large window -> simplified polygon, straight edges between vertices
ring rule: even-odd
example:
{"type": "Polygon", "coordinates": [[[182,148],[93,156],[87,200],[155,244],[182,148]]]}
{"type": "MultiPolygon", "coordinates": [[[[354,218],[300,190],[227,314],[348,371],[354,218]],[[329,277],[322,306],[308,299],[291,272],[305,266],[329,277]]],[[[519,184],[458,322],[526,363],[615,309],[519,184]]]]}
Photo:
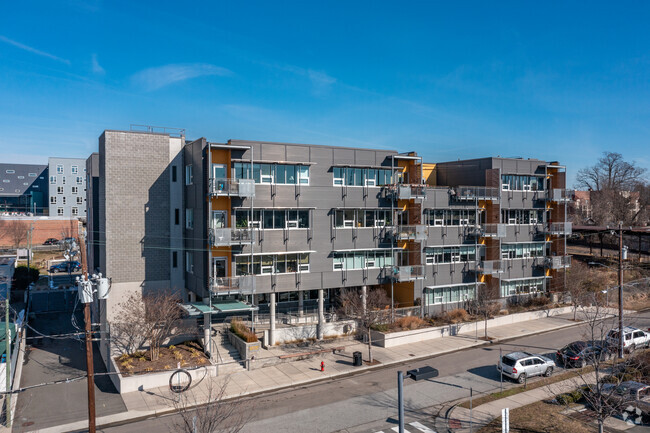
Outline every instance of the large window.
{"type": "Polygon", "coordinates": [[[424,220],[427,225],[432,226],[453,226],[476,225],[476,211],[473,209],[424,209],[424,220]]]}
{"type": "Polygon", "coordinates": [[[425,249],[426,259],[426,264],[434,264],[451,263],[475,261],[477,256],[477,247],[473,245],[461,245],[459,246],[431,247],[425,249]]]}
{"type": "Polygon", "coordinates": [[[235,212],[235,223],[237,228],[254,227],[268,229],[278,229],[309,228],[309,210],[305,209],[254,209],[251,216],[251,209],[237,209],[235,212]]]}
{"type": "Polygon", "coordinates": [[[236,179],[254,179],[256,183],[277,184],[296,184],[309,185],[309,171],[310,167],[308,165],[294,164],[276,164],[262,163],[260,164],[254,163],[252,169],[250,163],[233,163],[234,174],[236,179]]]}
{"type": "Polygon", "coordinates": [[[425,305],[442,304],[456,302],[461,302],[475,299],[475,284],[466,284],[464,285],[433,287],[426,287],[424,290],[424,301],[425,305]]]}
{"type": "Polygon", "coordinates": [[[393,263],[392,250],[388,249],[382,249],[378,250],[366,250],[339,252],[333,252],[333,270],[348,270],[370,268],[381,268],[387,266],[392,266],[393,263]]]}
{"type": "Polygon", "coordinates": [[[381,209],[364,210],[360,209],[338,209],[334,211],[334,226],[338,228],[367,227],[365,228],[391,226],[392,224],[391,210],[381,209]]]}
{"type": "Polygon", "coordinates": [[[237,276],[248,275],[277,274],[304,272],[309,272],[310,258],[308,253],[288,253],[286,254],[269,254],[255,255],[251,264],[251,255],[244,255],[236,256],[235,261],[236,267],[235,271],[237,276]]]}
{"type": "Polygon", "coordinates": [[[512,295],[535,293],[544,291],[544,278],[529,278],[527,279],[505,281],[501,280],[501,297],[514,296],[512,295]]]}
{"type": "Polygon", "coordinates": [[[502,259],[513,259],[537,257],[543,257],[545,254],[545,243],[541,242],[537,242],[533,243],[524,243],[502,244],[501,247],[501,255],[502,259]]]}
{"type": "Polygon", "coordinates": [[[391,174],[391,170],[385,169],[362,168],[352,167],[333,167],[333,185],[338,186],[379,186],[391,184],[393,180],[391,174]]]}
{"type": "Polygon", "coordinates": [[[191,252],[187,251],[185,253],[185,268],[186,272],[191,273],[193,273],[193,256],[191,252]]]}
{"type": "Polygon", "coordinates": [[[516,175],[502,175],[502,190],[533,191],[544,190],[544,176],[516,175]]]}
{"type": "Polygon", "coordinates": [[[193,182],[193,172],[192,165],[190,164],[185,166],[185,185],[191,185],[193,182]]]}
{"type": "Polygon", "coordinates": [[[194,222],[193,214],[193,210],[192,208],[188,208],[186,209],[185,218],[185,227],[188,229],[193,229],[193,220],[194,222]]]}
{"type": "Polygon", "coordinates": [[[506,224],[539,224],[543,222],[544,210],[516,209],[501,209],[502,222],[506,224]]]}

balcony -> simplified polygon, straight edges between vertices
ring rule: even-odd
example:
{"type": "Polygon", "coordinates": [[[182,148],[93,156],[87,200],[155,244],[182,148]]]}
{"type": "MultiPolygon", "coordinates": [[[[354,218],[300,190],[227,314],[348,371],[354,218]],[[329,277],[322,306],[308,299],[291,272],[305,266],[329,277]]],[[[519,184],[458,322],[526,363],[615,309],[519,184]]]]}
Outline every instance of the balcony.
{"type": "Polygon", "coordinates": [[[543,229],[543,234],[556,235],[572,235],[572,222],[557,222],[555,223],[550,223],[546,225],[543,229]]]}
{"type": "Polygon", "coordinates": [[[210,277],[210,289],[213,294],[226,294],[233,293],[248,294],[254,292],[255,283],[254,276],[247,276],[223,277],[210,277]]]}
{"type": "Polygon", "coordinates": [[[387,187],[388,195],[394,198],[402,200],[417,199],[423,199],[426,195],[426,185],[419,185],[399,184],[397,185],[392,185],[387,187]]]}
{"type": "Polygon", "coordinates": [[[560,202],[564,202],[564,203],[572,201],[573,196],[575,191],[571,190],[561,189],[556,188],[552,190],[552,194],[550,194],[550,199],[551,201],[560,202]]]}
{"type": "Polygon", "coordinates": [[[231,178],[227,179],[217,179],[211,178],[209,181],[209,195],[214,196],[255,197],[255,181],[252,179],[235,179],[231,178]]]}
{"type": "Polygon", "coordinates": [[[495,187],[471,186],[459,186],[452,189],[452,198],[458,201],[465,201],[484,200],[499,201],[499,188],[495,187]]]}
{"type": "Polygon", "coordinates": [[[410,225],[406,226],[398,226],[393,230],[395,240],[406,240],[421,241],[427,239],[427,233],[426,226],[422,225],[410,225]]]}
{"type": "Polygon", "coordinates": [[[500,260],[484,260],[479,263],[478,267],[478,271],[480,274],[487,275],[499,274],[504,272],[504,262],[500,260]]]}
{"type": "Polygon", "coordinates": [[[425,266],[421,265],[414,265],[412,266],[393,266],[389,268],[389,274],[392,278],[398,282],[404,282],[413,281],[417,279],[423,279],[425,276],[425,266]]]}
{"type": "Polygon", "coordinates": [[[508,227],[504,224],[496,223],[491,223],[489,224],[484,224],[472,226],[467,226],[467,234],[486,238],[502,238],[506,237],[507,233],[506,228],[508,227]]]}
{"type": "Polygon", "coordinates": [[[571,256],[550,256],[545,258],[546,267],[550,269],[565,269],[571,267],[571,256]]]}
{"type": "Polygon", "coordinates": [[[251,228],[210,228],[208,234],[209,244],[215,247],[237,245],[251,244],[255,242],[255,231],[251,228]]]}

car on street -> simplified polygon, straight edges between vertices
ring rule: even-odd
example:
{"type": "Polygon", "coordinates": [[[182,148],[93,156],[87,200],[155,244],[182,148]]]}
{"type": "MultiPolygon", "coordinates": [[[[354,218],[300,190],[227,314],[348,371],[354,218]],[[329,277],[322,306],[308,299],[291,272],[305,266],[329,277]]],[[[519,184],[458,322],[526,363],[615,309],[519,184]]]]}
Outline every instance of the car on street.
{"type": "MultiPolygon", "coordinates": [[[[624,339],[623,340],[623,347],[626,352],[631,352],[639,348],[645,347],[646,348],[650,347],[650,334],[637,328],[627,326],[623,328],[624,339]]],[[[608,331],[607,340],[610,345],[614,347],[619,347],[620,335],[619,329],[618,328],[608,331]]]]}
{"type": "Polygon", "coordinates": [[[57,245],[59,242],[59,240],[55,238],[47,238],[43,243],[43,245],[57,245]]]}
{"type": "Polygon", "coordinates": [[[605,341],[575,341],[568,344],[556,352],[556,360],[557,364],[567,368],[573,367],[582,368],[588,364],[592,364],[596,361],[603,361],[608,360],[613,356],[612,347],[605,341]]]}
{"type": "Polygon", "coordinates": [[[506,376],[523,384],[529,377],[542,375],[546,377],[551,375],[556,366],[554,361],[544,356],[527,352],[514,352],[503,356],[497,365],[497,370],[501,372],[506,376]]]}
{"type": "Polygon", "coordinates": [[[68,272],[68,271],[72,272],[76,272],[81,270],[81,264],[77,261],[66,261],[51,266],[49,270],[50,273],[68,272]]]}

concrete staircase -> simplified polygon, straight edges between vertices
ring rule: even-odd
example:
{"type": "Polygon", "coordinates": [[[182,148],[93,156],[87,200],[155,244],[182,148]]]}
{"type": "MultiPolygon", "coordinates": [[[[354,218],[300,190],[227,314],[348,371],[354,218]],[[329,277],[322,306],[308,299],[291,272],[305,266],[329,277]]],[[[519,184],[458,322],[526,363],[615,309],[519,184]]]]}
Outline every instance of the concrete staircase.
{"type": "Polygon", "coordinates": [[[227,335],[227,331],[218,328],[216,335],[212,337],[213,353],[212,352],[213,361],[218,367],[218,373],[219,375],[242,371],[246,370],[239,353],[229,341],[227,335]]]}

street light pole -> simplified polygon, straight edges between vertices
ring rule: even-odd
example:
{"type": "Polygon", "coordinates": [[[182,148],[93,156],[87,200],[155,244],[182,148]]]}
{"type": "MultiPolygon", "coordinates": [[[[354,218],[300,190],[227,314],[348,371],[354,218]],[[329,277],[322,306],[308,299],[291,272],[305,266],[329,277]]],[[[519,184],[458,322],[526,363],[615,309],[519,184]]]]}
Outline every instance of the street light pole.
{"type": "Polygon", "coordinates": [[[619,262],[618,271],[619,287],[618,291],[619,297],[619,345],[618,352],[619,358],[623,358],[624,352],[624,341],[623,318],[623,243],[622,226],[622,222],[619,222],[619,262]]]}

